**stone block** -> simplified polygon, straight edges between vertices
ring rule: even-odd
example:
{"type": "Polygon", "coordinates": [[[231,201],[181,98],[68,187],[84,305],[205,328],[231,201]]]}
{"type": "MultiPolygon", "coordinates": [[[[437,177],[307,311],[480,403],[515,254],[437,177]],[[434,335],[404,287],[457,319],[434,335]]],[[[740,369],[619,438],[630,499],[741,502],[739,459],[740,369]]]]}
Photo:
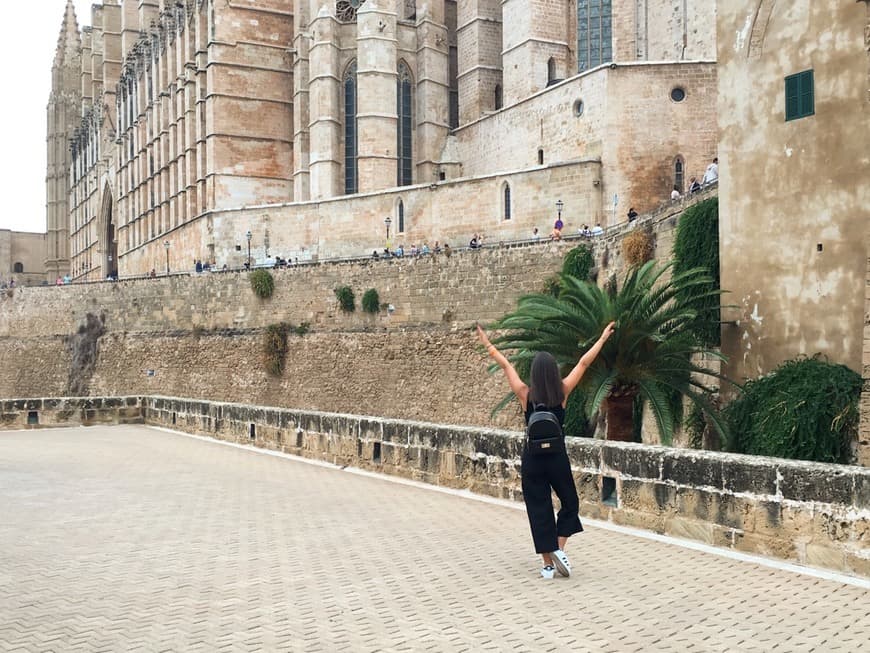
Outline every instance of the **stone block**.
{"type": "Polygon", "coordinates": [[[664,532],[672,536],[704,542],[708,544],[712,544],[714,540],[714,529],[712,524],[706,522],[688,519],[681,517],[672,517],[665,520],[664,527],[664,532]]]}
{"type": "Polygon", "coordinates": [[[602,462],[606,467],[632,477],[657,480],[662,478],[662,467],[666,454],[666,450],[657,447],[643,446],[618,446],[610,443],[604,445],[601,450],[602,462]]]}
{"type": "Polygon", "coordinates": [[[846,558],[844,550],[836,548],[832,548],[811,543],[806,544],[806,557],[804,561],[808,565],[830,569],[839,570],[846,570],[846,558]]]}
{"type": "Polygon", "coordinates": [[[390,442],[397,444],[405,445],[409,443],[409,428],[408,423],[396,421],[384,421],[382,429],[383,442],[390,442]]]}
{"type": "Polygon", "coordinates": [[[632,510],[650,514],[660,514],[662,511],[662,507],[659,502],[659,498],[656,494],[655,489],[656,484],[640,480],[625,479],[621,481],[620,508],[627,508],[632,510]]]}
{"type": "Polygon", "coordinates": [[[612,512],[612,520],[615,524],[652,531],[660,534],[665,533],[665,528],[666,518],[662,515],[656,514],[652,514],[642,511],[621,508],[612,512]]]}
{"type": "Polygon", "coordinates": [[[854,485],[855,477],[852,471],[842,466],[811,464],[792,463],[779,465],[779,471],[781,478],[779,485],[782,498],[798,501],[812,501],[830,503],[851,504],[854,494],[854,485]]]}
{"type": "Polygon", "coordinates": [[[757,503],[751,500],[726,494],[718,494],[713,497],[713,510],[709,516],[709,520],[720,526],[730,529],[736,529],[748,531],[753,531],[755,527],[756,511],[757,503]]]}
{"type": "Polygon", "coordinates": [[[799,549],[798,544],[789,539],[770,537],[754,533],[741,532],[734,532],[734,548],[741,551],[795,561],[800,561],[799,549]]]}
{"type": "Polygon", "coordinates": [[[586,472],[575,472],[574,477],[578,495],[581,501],[595,502],[600,501],[600,487],[598,475],[586,472]]]}
{"type": "Polygon", "coordinates": [[[360,418],[359,423],[359,437],[364,440],[382,440],[382,427],[383,423],[381,420],[364,418],[360,418]]]}
{"type": "Polygon", "coordinates": [[[683,485],[698,487],[704,486],[718,488],[723,488],[723,460],[712,454],[705,454],[680,451],[671,449],[664,458],[662,465],[662,480],[674,482],[683,485]]]}
{"type": "Polygon", "coordinates": [[[845,554],[845,571],[855,575],[870,578],[870,552],[866,549],[860,553],[851,552],[847,550],[845,554]]]}
{"type": "Polygon", "coordinates": [[[783,509],[781,502],[761,501],[754,504],[752,508],[754,515],[743,529],[771,537],[790,537],[803,532],[802,528],[809,526],[810,520],[806,521],[804,527],[795,521],[795,513],[791,513],[789,525],[784,524],[783,509]]]}
{"type": "Polygon", "coordinates": [[[577,438],[571,437],[566,439],[566,447],[569,458],[573,466],[586,470],[599,470],[601,463],[601,453],[604,446],[602,440],[594,440],[587,438],[577,438]]]}
{"type": "Polygon", "coordinates": [[[854,492],[853,505],[857,508],[870,510],[870,469],[856,469],[853,471],[854,477],[854,492]]]}
{"type": "Polygon", "coordinates": [[[740,460],[730,459],[725,462],[723,472],[725,489],[734,492],[773,496],[777,494],[777,470],[775,465],[766,461],[754,461],[750,458],[741,456],[740,460]]]}

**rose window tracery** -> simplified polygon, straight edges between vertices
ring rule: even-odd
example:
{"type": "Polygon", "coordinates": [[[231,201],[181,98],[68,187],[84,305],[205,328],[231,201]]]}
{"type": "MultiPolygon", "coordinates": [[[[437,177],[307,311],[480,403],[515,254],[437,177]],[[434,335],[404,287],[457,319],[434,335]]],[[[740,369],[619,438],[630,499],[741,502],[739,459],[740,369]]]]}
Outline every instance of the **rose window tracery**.
{"type": "Polygon", "coordinates": [[[336,17],[340,22],[351,23],[356,21],[357,13],[358,9],[366,0],[338,0],[336,3],[336,17]]]}

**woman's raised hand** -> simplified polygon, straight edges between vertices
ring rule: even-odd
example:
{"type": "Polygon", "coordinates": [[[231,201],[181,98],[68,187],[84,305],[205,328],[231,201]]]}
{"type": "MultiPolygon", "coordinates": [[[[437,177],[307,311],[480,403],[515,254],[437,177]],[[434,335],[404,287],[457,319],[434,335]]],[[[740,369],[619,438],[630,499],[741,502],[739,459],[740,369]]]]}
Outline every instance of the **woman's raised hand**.
{"type": "Polygon", "coordinates": [[[484,331],[481,326],[477,323],[477,330],[479,338],[481,342],[484,346],[488,348],[491,344],[489,339],[484,331]]]}
{"type": "Polygon", "coordinates": [[[615,321],[611,321],[604,329],[600,337],[602,341],[606,342],[608,338],[612,335],[615,330],[615,321]]]}

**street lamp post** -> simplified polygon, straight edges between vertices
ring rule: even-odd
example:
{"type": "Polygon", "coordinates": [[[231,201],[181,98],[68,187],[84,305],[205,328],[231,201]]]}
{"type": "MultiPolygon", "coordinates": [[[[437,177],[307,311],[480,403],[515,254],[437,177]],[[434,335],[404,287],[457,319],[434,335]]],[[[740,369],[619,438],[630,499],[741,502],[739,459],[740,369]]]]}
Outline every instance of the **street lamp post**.
{"type": "Polygon", "coordinates": [[[561,214],[564,207],[564,203],[563,203],[561,199],[557,200],[556,205],[557,210],[558,220],[561,221],[561,214]]]}
{"type": "Polygon", "coordinates": [[[164,242],[164,246],[166,254],[166,272],[167,276],[170,274],[169,257],[170,241],[166,240],[164,242]]]}
{"type": "Polygon", "coordinates": [[[390,227],[392,222],[390,217],[388,215],[384,221],[386,229],[386,245],[387,249],[389,248],[390,232],[390,227]]]}
{"type": "Polygon", "coordinates": [[[252,233],[249,229],[246,233],[247,247],[247,266],[249,270],[251,266],[251,247],[252,233]]]}

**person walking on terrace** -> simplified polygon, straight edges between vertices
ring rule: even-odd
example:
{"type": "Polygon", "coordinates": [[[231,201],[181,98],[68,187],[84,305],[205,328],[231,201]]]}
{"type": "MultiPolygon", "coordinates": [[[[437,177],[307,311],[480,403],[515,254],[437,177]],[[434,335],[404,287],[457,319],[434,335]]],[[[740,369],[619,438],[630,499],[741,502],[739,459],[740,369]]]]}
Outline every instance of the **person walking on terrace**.
{"type": "Polygon", "coordinates": [[[585,353],[567,376],[562,380],[555,357],[545,351],[536,353],[531,365],[529,384],[523,382],[511,363],[491,342],[482,328],[477,326],[478,336],[490,355],[502,369],[510,387],[522,407],[527,426],[536,412],[553,414],[538,416],[558,419],[559,433],[557,442],[545,452],[533,450],[527,436],[521,459],[521,484],[535,550],[542,556],[543,564],[541,575],[544,579],[553,579],[556,569],[561,576],[570,576],[571,567],[564,550],[569,537],[583,530],[579,515],[579,501],[561,429],[564,422],[566,401],[615,329],[613,321],[607,325],[594,345],[585,353]],[[554,520],[552,497],[553,490],[559,498],[560,508],[554,520]]]}

